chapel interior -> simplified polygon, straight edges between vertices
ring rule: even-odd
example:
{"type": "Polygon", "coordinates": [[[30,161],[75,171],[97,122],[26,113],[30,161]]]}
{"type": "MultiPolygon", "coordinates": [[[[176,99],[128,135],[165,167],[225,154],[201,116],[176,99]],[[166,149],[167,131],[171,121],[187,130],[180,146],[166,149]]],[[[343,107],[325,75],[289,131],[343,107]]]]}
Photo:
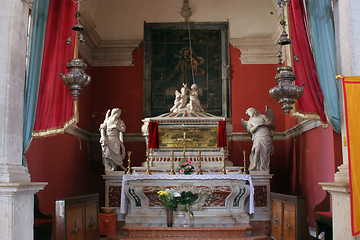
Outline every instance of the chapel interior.
{"type": "MultiPolygon", "coordinates": [[[[109,109],[121,108],[121,119],[125,122],[124,143],[126,151],[131,151],[131,167],[140,167],[146,160],[147,148],[141,129],[144,117],[157,117],[145,115],[145,94],[148,90],[144,82],[144,23],[155,23],[184,22],[184,18],[180,13],[185,2],[181,0],[133,0],[129,1],[111,0],[83,0],[80,5],[80,21],[84,28],[85,44],[79,48],[79,55],[87,64],[86,73],[91,76],[91,83],[82,90],[77,101],[79,121],[60,134],[34,138],[25,156],[28,170],[32,182],[48,182],[45,188],[36,193],[39,203],[40,212],[53,215],[55,210],[54,199],[68,198],[99,193],[99,207],[106,206],[104,170],[99,129],[109,109]]],[[[273,112],[276,125],[273,138],[274,152],[270,159],[270,183],[271,193],[305,197],[307,206],[304,210],[308,222],[307,229],[314,234],[316,226],[313,209],[329,194],[317,183],[326,182],[334,182],[334,175],[343,163],[343,150],[342,135],[333,129],[331,125],[317,120],[309,120],[293,115],[294,110],[288,115],[281,109],[281,105],[270,97],[269,90],[278,84],[274,78],[277,73],[279,45],[277,43],[283,29],[280,11],[275,0],[225,0],[189,0],[192,15],[187,19],[190,23],[228,22],[229,65],[228,117],[231,121],[233,129],[227,145],[228,159],[235,166],[244,167],[244,158],[243,151],[250,152],[252,145],[251,136],[244,130],[240,119],[249,119],[245,111],[250,107],[254,107],[262,114],[269,105],[273,112]]],[[[261,231],[270,236],[270,230],[267,224],[261,231]]],[[[117,224],[119,229],[124,223],[121,218],[117,224]]],[[[249,166],[250,162],[247,157],[245,165],[249,166]]],[[[125,158],[124,167],[129,166],[125,158]]]]}

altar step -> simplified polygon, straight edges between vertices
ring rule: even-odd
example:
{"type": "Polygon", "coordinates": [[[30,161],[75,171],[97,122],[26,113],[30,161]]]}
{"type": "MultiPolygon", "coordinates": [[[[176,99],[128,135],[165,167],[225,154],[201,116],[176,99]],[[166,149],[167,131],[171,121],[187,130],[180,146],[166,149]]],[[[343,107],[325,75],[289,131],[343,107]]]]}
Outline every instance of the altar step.
{"type": "Polygon", "coordinates": [[[135,240],[142,240],[146,239],[149,240],[162,239],[167,240],[174,239],[187,239],[192,240],[216,239],[223,240],[227,239],[232,240],[236,239],[239,240],[262,240],[269,239],[267,236],[261,233],[252,232],[252,227],[247,224],[236,224],[232,225],[214,224],[200,224],[189,227],[178,226],[168,227],[164,224],[125,224],[121,230],[107,237],[108,240],[118,240],[122,239],[135,240]]]}

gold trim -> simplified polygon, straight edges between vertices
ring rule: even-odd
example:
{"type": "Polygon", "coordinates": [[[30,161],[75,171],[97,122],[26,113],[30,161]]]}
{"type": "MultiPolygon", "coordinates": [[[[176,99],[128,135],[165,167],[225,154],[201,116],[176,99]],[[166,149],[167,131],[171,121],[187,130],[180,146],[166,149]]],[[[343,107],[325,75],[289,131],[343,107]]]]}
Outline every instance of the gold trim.
{"type": "MultiPolygon", "coordinates": [[[[303,119],[310,120],[314,120],[321,121],[319,115],[314,113],[307,113],[299,112],[296,106],[296,102],[294,105],[293,103],[293,108],[291,112],[291,117],[297,117],[303,119]]],[[[326,129],[328,127],[328,123],[326,122],[321,122],[323,128],[326,129]]]]}
{"type": "Polygon", "coordinates": [[[65,122],[63,126],[56,128],[51,128],[43,130],[35,131],[32,132],[32,136],[35,137],[44,137],[51,136],[64,133],[69,127],[79,122],[79,114],[78,109],[77,100],[75,100],[73,105],[74,115],[75,116],[71,117],[69,121],[65,122]]]}

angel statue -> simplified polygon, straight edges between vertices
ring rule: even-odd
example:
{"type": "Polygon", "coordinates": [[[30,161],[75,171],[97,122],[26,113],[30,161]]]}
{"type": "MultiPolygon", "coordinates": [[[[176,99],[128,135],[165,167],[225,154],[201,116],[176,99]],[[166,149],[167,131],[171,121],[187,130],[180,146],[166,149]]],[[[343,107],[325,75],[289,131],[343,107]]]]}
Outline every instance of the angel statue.
{"type": "Polygon", "coordinates": [[[204,110],[202,107],[198,98],[199,95],[202,95],[202,90],[200,89],[197,88],[199,87],[195,84],[192,84],[191,89],[189,92],[189,96],[190,100],[188,104],[187,105],[189,112],[204,112],[204,110]]]}
{"type": "Polygon", "coordinates": [[[271,108],[266,105],[264,114],[260,114],[256,109],[251,107],[246,110],[246,114],[250,117],[248,121],[241,119],[241,123],[246,131],[252,134],[253,145],[251,151],[249,158],[250,162],[249,170],[252,171],[269,171],[270,167],[270,157],[273,153],[273,143],[272,145],[273,131],[276,127],[274,120],[274,115],[271,108]]]}
{"type": "Polygon", "coordinates": [[[102,149],[102,160],[105,167],[105,171],[115,171],[117,166],[120,166],[121,169],[126,170],[123,165],[123,160],[125,157],[125,147],[123,143],[123,133],[126,129],[124,122],[120,118],[121,113],[121,109],[117,108],[112,109],[110,115],[110,109],[107,111],[105,120],[100,126],[99,130],[101,135],[100,142],[102,149]]]}

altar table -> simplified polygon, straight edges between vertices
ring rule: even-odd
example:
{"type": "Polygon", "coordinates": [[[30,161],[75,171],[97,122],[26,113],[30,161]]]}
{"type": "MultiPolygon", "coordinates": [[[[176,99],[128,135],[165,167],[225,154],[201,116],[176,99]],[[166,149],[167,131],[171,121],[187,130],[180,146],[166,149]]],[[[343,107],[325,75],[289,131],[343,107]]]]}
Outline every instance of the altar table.
{"type": "MultiPolygon", "coordinates": [[[[149,186],[149,181],[156,180],[164,180],[170,186],[174,185],[174,183],[183,180],[184,183],[189,182],[193,183],[194,179],[198,185],[205,185],[201,187],[207,188],[205,182],[214,180],[216,186],[216,182],[223,182],[227,180],[240,180],[247,181],[250,192],[249,201],[248,199],[249,208],[248,213],[250,214],[254,213],[254,189],[252,181],[251,176],[246,174],[222,175],[169,175],[165,174],[163,175],[157,174],[155,175],[124,175],[122,183],[121,196],[120,213],[126,213],[127,209],[126,208],[126,199],[125,192],[126,186],[128,186],[130,182],[144,180],[149,186]]],[[[237,182],[233,182],[231,186],[236,186],[237,182]]],[[[240,195],[238,189],[236,194],[240,195]]],[[[139,196],[145,194],[141,193],[139,196]]],[[[246,191],[244,187],[244,193],[246,191]]],[[[230,211],[234,211],[231,208],[230,211]]],[[[133,195],[130,196],[134,197],[133,195]]]]}

